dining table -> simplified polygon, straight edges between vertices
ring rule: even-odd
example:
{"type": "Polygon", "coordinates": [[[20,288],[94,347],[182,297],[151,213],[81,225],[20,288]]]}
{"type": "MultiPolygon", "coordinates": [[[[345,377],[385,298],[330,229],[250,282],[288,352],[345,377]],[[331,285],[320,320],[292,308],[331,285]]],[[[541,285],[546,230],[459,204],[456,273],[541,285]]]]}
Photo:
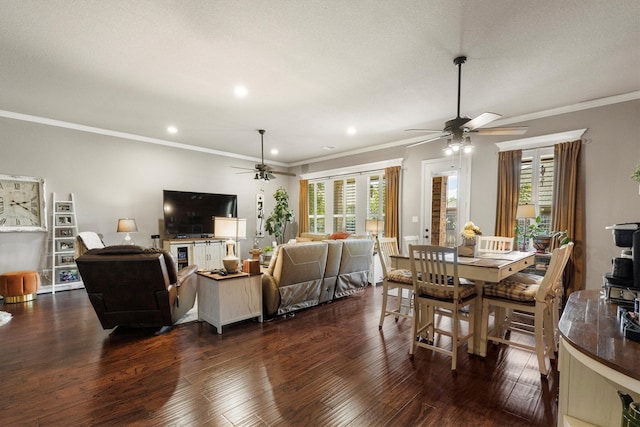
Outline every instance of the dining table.
{"type": "MultiPolygon", "coordinates": [[[[474,329],[471,344],[468,348],[468,352],[475,355],[486,356],[486,354],[482,354],[481,345],[482,299],[484,284],[489,283],[496,283],[533,265],[535,258],[535,252],[512,251],[500,253],[485,253],[471,257],[458,256],[458,276],[474,282],[479,300],[474,305],[474,329]]],[[[390,255],[392,268],[411,270],[409,255],[390,255]]],[[[453,264],[453,259],[447,261],[453,264]]]]}

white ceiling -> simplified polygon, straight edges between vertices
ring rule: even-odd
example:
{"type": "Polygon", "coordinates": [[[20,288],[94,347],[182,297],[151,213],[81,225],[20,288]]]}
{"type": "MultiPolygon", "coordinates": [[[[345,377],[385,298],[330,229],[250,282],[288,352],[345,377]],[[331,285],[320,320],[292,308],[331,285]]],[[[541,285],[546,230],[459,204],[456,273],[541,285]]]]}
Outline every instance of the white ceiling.
{"type": "Polygon", "coordinates": [[[256,158],[260,156],[260,137],[256,130],[265,128],[265,156],[271,164],[288,165],[303,164],[314,158],[415,141],[417,136],[403,131],[408,128],[442,129],[445,121],[456,116],[457,72],[452,59],[462,53],[469,58],[462,70],[461,114],[473,117],[488,110],[510,118],[615,95],[637,93],[640,89],[640,1],[636,0],[393,0],[134,0],[0,0],[0,111],[6,117],[23,115],[132,134],[157,142],[168,141],[256,158]],[[233,87],[240,82],[247,86],[250,94],[242,100],[233,95],[233,87]],[[165,132],[169,124],[179,127],[176,136],[165,132]],[[348,125],[359,129],[355,136],[346,135],[348,125]],[[277,157],[269,154],[271,147],[281,150],[277,157]]]}

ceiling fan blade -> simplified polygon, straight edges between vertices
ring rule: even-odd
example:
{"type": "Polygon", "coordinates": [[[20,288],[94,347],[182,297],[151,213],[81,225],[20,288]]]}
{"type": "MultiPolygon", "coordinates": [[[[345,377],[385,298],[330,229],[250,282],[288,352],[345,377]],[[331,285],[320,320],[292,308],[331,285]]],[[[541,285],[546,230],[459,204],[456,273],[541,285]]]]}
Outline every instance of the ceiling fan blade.
{"type": "Polygon", "coordinates": [[[464,127],[473,130],[477,128],[481,127],[503,116],[499,114],[488,112],[486,112],[481,114],[473,119],[465,123],[464,127]]]}
{"type": "Polygon", "coordinates": [[[254,169],[243,167],[231,166],[231,168],[240,169],[249,171],[253,171],[254,169]]]}
{"type": "Polygon", "coordinates": [[[471,132],[476,133],[480,135],[522,135],[526,133],[529,127],[524,126],[522,127],[499,127],[479,129],[472,130],[471,132]]]}
{"type": "Polygon", "coordinates": [[[446,133],[441,133],[440,135],[423,140],[412,144],[407,146],[407,148],[411,148],[417,146],[430,142],[443,138],[445,138],[451,135],[451,133],[449,132],[444,132],[446,133]]]}
{"type": "Polygon", "coordinates": [[[295,173],[280,171],[271,170],[270,173],[274,174],[287,176],[291,176],[295,177],[296,175],[295,173]]]}

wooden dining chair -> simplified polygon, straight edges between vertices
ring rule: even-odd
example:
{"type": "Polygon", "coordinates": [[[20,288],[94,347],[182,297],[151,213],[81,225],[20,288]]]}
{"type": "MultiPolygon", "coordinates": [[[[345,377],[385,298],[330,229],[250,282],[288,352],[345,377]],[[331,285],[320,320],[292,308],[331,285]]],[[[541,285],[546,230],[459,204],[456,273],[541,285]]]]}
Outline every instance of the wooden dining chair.
{"type": "Polygon", "coordinates": [[[452,360],[451,369],[455,372],[457,363],[457,353],[459,345],[473,339],[474,321],[473,311],[477,298],[475,284],[461,283],[458,274],[458,249],[439,246],[423,245],[410,245],[410,259],[412,275],[414,286],[414,307],[415,311],[409,355],[413,357],[416,347],[425,348],[451,356],[452,360]],[[436,316],[446,315],[451,318],[449,331],[441,328],[440,322],[436,322],[436,316]],[[468,327],[466,335],[461,335],[461,321],[468,320],[468,327]],[[441,341],[441,336],[447,336],[451,338],[451,349],[441,341]],[[468,315],[463,312],[465,306],[469,306],[468,315]]]}
{"type": "Polygon", "coordinates": [[[486,355],[488,341],[506,344],[536,352],[540,373],[544,378],[548,375],[550,367],[550,361],[555,358],[554,352],[556,348],[555,339],[555,329],[553,311],[556,306],[555,300],[561,277],[573,248],[573,243],[568,243],[553,251],[549,266],[540,283],[533,283],[521,280],[524,276],[512,276],[498,283],[485,286],[483,292],[483,303],[481,333],[481,355],[486,355]],[[497,313],[492,331],[489,331],[489,312],[493,308],[511,312],[520,312],[531,315],[533,319],[533,326],[522,326],[508,318],[504,322],[497,313]],[[534,346],[511,339],[513,332],[534,336],[534,346]],[[507,330],[507,337],[503,334],[507,330]]]}
{"type": "Polygon", "coordinates": [[[488,236],[481,235],[477,237],[477,249],[479,255],[487,253],[504,253],[509,252],[514,250],[514,237],[488,236]]]}
{"type": "Polygon", "coordinates": [[[397,321],[400,317],[413,319],[413,309],[412,305],[413,297],[413,284],[410,270],[402,269],[393,269],[391,266],[391,260],[390,256],[399,254],[398,247],[397,238],[380,238],[376,237],[376,247],[380,261],[383,273],[383,288],[382,286],[383,297],[379,325],[380,330],[383,326],[386,316],[393,315],[397,321]],[[395,309],[388,308],[388,301],[389,293],[395,290],[397,301],[397,305],[395,309]],[[405,298],[405,290],[407,295],[405,298]]]}

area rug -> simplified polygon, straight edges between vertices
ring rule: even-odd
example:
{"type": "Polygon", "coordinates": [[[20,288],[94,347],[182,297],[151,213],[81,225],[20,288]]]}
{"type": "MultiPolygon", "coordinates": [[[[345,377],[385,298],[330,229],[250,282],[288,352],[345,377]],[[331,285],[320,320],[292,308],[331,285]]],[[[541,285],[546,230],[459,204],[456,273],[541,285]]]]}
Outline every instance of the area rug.
{"type": "Polygon", "coordinates": [[[197,305],[197,296],[193,307],[180,318],[175,324],[180,324],[187,323],[195,321],[197,321],[198,317],[197,305]]]}
{"type": "Polygon", "coordinates": [[[1,311],[0,312],[0,326],[2,326],[6,324],[11,320],[12,316],[12,314],[7,312],[1,311]]]}

